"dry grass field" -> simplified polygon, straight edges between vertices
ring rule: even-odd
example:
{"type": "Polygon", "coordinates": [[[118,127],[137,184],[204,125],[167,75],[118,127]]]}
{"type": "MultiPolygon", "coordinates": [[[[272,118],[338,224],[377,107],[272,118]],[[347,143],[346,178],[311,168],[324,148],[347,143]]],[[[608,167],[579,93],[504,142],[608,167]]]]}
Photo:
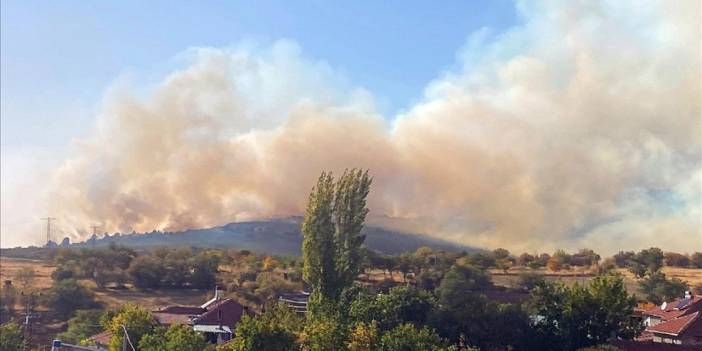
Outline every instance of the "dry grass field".
{"type": "MultiPolygon", "coordinates": [[[[98,301],[102,302],[107,307],[116,307],[125,303],[133,303],[138,304],[148,309],[157,309],[168,305],[179,304],[189,304],[198,305],[211,298],[212,292],[199,290],[181,289],[162,289],[150,291],[146,290],[124,289],[98,289],[92,281],[86,280],[82,282],[94,290],[98,301]]],[[[12,259],[0,257],[0,281],[12,280],[15,287],[20,290],[25,288],[16,281],[15,273],[24,267],[29,267],[35,270],[35,277],[30,288],[40,291],[51,287],[52,283],[51,274],[56,267],[41,261],[21,259],[12,259]]]]}
{"type": "MultiPolygon", "coordinates": [[[[534,272],[543,273],[545,278],[550,281],[562,281],[567,285],[571,285],[577,283],[581,284],[585,283],[595,275],[588,268],[577,268],[570,270],[563,270],[558,272],[554,272],[546,269],[541,269],[534,272]]],[[[691,289],[702,284],[702,269],[691,268],[665,267],[661,270],[670,278],[675,277],[687,282],[691,289]]],[[[524,272],[535,271],[531,269],[523,267],[510,268],[506,274],[503,270],[494,269],[490,270],[493,282],[498,285],[509,287],[513,287],[517,284],[520,274],[524,272]]],[[[627,290],[630,294],[635,294],[640,295],[638,288],[638,281],[631,272],[625,269],[617,269],[617,272],[624,276],[627,290]]]]}

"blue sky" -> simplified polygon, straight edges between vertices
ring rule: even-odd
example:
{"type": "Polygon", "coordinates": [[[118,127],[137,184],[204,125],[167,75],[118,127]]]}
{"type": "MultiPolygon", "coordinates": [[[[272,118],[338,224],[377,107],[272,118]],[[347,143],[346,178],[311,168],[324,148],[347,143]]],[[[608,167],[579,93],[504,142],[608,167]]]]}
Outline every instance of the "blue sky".
{"type": "Polygon", "coordinates": [[[432,2],[378,1],[329,2],[325,1],[213,1],[206,2],[136,1],[104,2],[69,1],[10,1],[2,1],[2,149],[49,148],[64,148],[72,138],[85,136],[90,130],[104,92],[121,74],[156,81],[167,72],[174,56],[190,47],[224,47],[248,40],[267,43],[283,38],[297,41],[307,57],[326,62],[349,78],[351,85],[364,87],[374,95],[382,112],[388,116],[410,105],[420,97],[426,84],[454,65],[456,52],[463,46],[469,34],[486,26],[498,33],[516,23],[514,4],[509,1],[445,1],[438,5],[432,2]]]}

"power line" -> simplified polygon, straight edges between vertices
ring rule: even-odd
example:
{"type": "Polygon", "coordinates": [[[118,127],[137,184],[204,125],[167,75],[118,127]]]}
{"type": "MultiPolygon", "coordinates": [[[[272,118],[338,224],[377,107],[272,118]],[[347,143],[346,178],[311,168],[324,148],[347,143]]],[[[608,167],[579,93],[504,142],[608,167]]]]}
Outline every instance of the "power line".
{"type": "Polygon", "coordinates": [[[51,237],[51,222],[52,220],[56,220],[56,218],[51,217],[47,217],[45,218],[41,218],[41,220],[46,220],[47,224],[46,231],[46,244],[48,245],[50,241],[51,237]]]}

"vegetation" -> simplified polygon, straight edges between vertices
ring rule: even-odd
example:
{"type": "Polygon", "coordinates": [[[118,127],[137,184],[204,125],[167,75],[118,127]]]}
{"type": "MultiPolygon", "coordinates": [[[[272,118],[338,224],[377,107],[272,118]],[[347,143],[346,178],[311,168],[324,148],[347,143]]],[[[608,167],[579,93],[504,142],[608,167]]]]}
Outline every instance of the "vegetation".
{"type": "Polygon", "coordinates": [[[70,317],[74,311],[81,309],[90,309],[99,307],[99,305],[95,300],[94,293],[76,280],[72,279],[56,281],[48,293],[46,304],[62,317],[70,317]]]}
{"type": "Polygon", "coordinates": [[[22,330],[20,326],[16,323],[12,322],[8,322],[0,326],[0,351],[10,351],[19,350],[23,347],[24,343],[22,336],[22,330]]]}

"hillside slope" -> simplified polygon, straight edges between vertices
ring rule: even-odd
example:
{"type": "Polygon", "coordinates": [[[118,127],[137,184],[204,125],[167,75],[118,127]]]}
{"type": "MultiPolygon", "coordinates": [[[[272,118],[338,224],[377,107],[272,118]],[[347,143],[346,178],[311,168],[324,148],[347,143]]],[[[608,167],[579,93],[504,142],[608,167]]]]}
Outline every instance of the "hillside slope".
{"type": "MultiPolygon", "coordinates": [[[[204,229],[196,229],[173,233],[166,233],[156,232],[140,234],[118,234],[98,239],[93,243],[91,238],[85,242],[72,244],[71,247],[104,246],[112,242],[133,247],[182,246],[189,246],[207,248],[219,248],[230,247],[270,253],[280,255],[299,255],[302,240],[299,217],[261,221],[231,223],[223,226],[204,229]]],[[[433,248],[454,251],[473,251],[477,249],[422,235],[399,232],[376,227],[366,227],[363,232],[366,236],[366,247],[388,254],[396,254],[415,250],[422,246],[428,246],[433,248]]]]}

